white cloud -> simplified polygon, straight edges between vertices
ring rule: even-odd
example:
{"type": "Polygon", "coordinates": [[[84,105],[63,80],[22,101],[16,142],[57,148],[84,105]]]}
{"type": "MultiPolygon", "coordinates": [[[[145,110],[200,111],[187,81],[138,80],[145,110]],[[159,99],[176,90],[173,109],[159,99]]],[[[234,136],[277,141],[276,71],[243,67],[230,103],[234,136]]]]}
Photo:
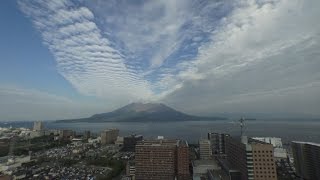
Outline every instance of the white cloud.
{"type": "Polygon", "coordinates": [[[79,7],[69,1],[65,3],[56,3],[49,1],[18,1],[23,12],[30,17],[42,35],[45,43],[49,48],[55,57],[60,73],[80,92],[86,95],[91,95],[105,98],[109,100],[115,101],[119,104],[129,101],[133,101],[148,98],[152,93],[149,89],[149,83],[138,74],[129,69],[124,62],[124,58],[122,54],[112,46],[107,38],[102,36],[100,30],[94,21],[94,15],[87,7],[79,7]]]}
{"type": "Polygon", "coordinates": [[[59,71],[80,93],[105,98],[110,102],[120,104],[140,100],[160,100],[193,113],[209,113],[217,111],[236,111],[240,104],[244,111],[274,111],[283,109],[283,114],[292,111],[306,112],[310,114],[320,114],[311,105],[320,106],[319,99],[310,100],[310,94],[304,100],[296,95],[303,96],[305,91],[315,96],[319,86],[308,86],[312,84],[318,84],[320,77],[319,69],[320,26],[318,22],[320,1],[316,0],[260,0],[178,1],[146,1],[141,4],[130,1],[119,2],[118,0],[86,2],[80,5],[67,2],[35,1],[19,1],[22,11],[29,16],[42,35],[44,41],[55,57],[59,71]],[[304,103],[289,103],[298,100],[304,103]],[[279,94],[283,103],[279,102],[279,94]]]}
{"type": "Polygon", "coordinates": [[[218,8],[224,8],[226,12],[231,1],[225,1],[225,4],[219,1],[215,1],[201,2],[192,0],[188,1],[181,0],[169,1],[165,0],[155,1],[145,1],[141,4],[130,1],[119,2],[115,0],[107,1],[99,1],[87,2],[88,5],[102,21],[102,29],[109,32],[119,40],[125,44],[128,54],[133,54],[134,61],[138,61],[137,57],[142,57],[143,62],[137,62],[143,64],[143,69],[157,69],[167,63],[169,57],[185,46],[186,40],[192,40],[194,36],[199,35],[193,41],[199,41],[203,32],[207,32],[213,29],[214,24],[220,18],[211,15],[215,13],[220,14],[219,10],[215,11],[218,8]]]}
{"type": "Polygon", "coordinates": [[[212,41],[200,47],[198,55],[193,62],[193,71],[181,71],[176,81],[183,81],[181,88],[163,100],[189,112],[215,113],[223,111],[230,112],[234,111],[255,112],[262,112],[295,113],[320,114],[315,108],[320,106],[320,100],[316,98],[312,101],[309,97],[315,97],[320,90],[320,86],[308,86],[308,84],[319,84],[320,74],[317,70],[320,66],[319,55],[320,44],[319,40],[320,26],[316,18],[320,16],[319,10],[320,2],[316,1],[285,0],[277,1],[240,1],[231,14],[223,19],[218,29],[213,32],[211,37],[212,41]],[[284,94],[282,98],[278,99],[280,94],[284,94]],[[193,79],[189,77],[199,77],[199,79],[193,79]],[[301,103],[288,103],[293,101],[301,103]],[[297,89],[293,87],[304,87],[297,89]],[[181,74],[188,74],[182,77],[181,74]],[[266,94],[263,92],[273,92],[266,94]],[[228,106],[224,105],[227,101],[228,106]]]}

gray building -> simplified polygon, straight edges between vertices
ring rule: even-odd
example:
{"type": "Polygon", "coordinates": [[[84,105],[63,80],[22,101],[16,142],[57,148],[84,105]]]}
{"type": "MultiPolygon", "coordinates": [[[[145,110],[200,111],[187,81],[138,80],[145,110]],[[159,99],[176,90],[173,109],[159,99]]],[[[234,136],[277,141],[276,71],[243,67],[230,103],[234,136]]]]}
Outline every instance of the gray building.
{"type": "Polygon", "coordinates": [[[320,144],[308,142],[303,142],[293,141],[291,145],[294,159],[294,162],[295,166],[297,175],[304,179],[309,180],[311,180],[320,179],[320,144]]]}
{"type": "Polygon", "coordinates": [[[136,135],[132,134],[134,135],[127,136],[123,138],[123,150],[125,151],[129,151],[133,152],[135,151],[135,147],[137,143],[138,142],[143,140],[143,136],[141,135],[136,135]]]}
{"type": "Polygon", "coordinates": [[[213,153],[213,154],[217,154],[222,155],[226,154],[226,142],[228,137],[230,137],[230,135],[229,134],[217,133],[208,133],[208,139],[210,140],[211,146],[213,153]]]}
{"type": "Polygon", "coordinates": [[[35,121],[33,126],[33,130],[36,131],[43,131],[44,130],[44,126],[42,121],[35,121]]]}
{"type": "Polygon", "coordinates": [[[205,139],[201,139],[199,140],[200,154],[200,159],[207,160],[213,158],[211,157],[212,155],[211,144],[209,140],[205,139]]]}

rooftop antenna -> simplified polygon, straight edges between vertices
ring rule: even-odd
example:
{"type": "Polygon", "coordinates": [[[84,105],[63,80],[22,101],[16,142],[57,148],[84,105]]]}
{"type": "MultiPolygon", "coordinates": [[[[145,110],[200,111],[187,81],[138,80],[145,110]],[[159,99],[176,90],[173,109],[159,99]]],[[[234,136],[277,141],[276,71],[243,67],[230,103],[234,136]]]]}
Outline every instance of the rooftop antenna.
{"type": "Polygon", "coordinates": [[[241,132],[241,136],[240,137],[244,136],[243,135],[243,130],[245,126],[245,119],[243,117],[239,120],[240,124],[241,132]]]}

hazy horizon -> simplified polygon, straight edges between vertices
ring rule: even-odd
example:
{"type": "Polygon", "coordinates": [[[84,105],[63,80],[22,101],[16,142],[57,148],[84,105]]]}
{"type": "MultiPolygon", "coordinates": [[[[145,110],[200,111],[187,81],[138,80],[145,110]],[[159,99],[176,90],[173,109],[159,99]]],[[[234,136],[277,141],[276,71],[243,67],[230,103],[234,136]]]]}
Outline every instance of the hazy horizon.
{"type": "Polygon", "coordinates": [[[192,115],[211,116],[227,114],[232,117],[243,116],[251,118],[263,118],[270,119],[283,118],[320,119],[320,26],[318,22],[320,4],[320,0],[218,0],[214,1],[180,0],[137,1],[123,0],[68,1],[32,0],[28,1],[18,0],[3,0],[0,7],[0,93],[0,121],[47,120],[67,119],[88,117],[94,114],[108,112],[133,102],[161,102],[179,111],[192,115]]]}

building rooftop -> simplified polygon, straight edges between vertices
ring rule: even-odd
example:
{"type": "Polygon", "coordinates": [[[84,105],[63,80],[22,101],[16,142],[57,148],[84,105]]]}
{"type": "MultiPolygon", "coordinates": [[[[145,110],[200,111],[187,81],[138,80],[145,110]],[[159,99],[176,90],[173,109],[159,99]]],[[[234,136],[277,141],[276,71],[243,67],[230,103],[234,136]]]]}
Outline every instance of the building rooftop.
{"type": "Polygon", "coordinates": [[[178,140],[177,144],[178,142],[178,146],[187,146],[188,148],[188,142],[184,140],[178,140]]]}
{"type": "Polygon", "coordinates": [[[125,136],[125,138],[139,138],[144,136],[141,135],[132,134],[128,136],[125,136]]]}
{"type": "Polygon", "coordinates": [[[222,170],[208,170],[208,174],[209,174],[213,175],[213,179],[214,178],[222,180],[230,180],[230,177],[222,170]]]}
{"type": "Polygon", "coordinates": [[[316,146],[320,147],[320,144],[318,143],[310,142],[296,141],[291,141],[294,143],[303,144],[307,144],[316,146]]]}
{"type": "Polygon", "coordinates": [[[112,131],[117,130],[119,129],[115,128],[107,128],[109,129],[105,129],[104,132],[112,131]]]}
{"type": "Polygon", "coordinates": [[[209,165],[218,166],[217,162],[214,160],[195,160],[193,163],[194,166],[204,166],[202,165],[206,166],[209,165]]]}
{"type": "Polygon", "coordinates": [[[248,138],[248,143],[251,144],[271,144],[260,140],[259,140],[251,138],[248,138]]]}
{"type": "Polygon", "coordinates": [[[137,145],[138,146],[168,146],[177,145],[178,141],[176,140],[159,139],[158,139],[154,140],[143,140],[138,142],[137,145]]]}
{"type": "Polygon", "coordinates": [[[241,172],[236,168],[226,159],[219,158],[217,159],[219,163],[222,168],[223,169],[228,172],[241,172]]]}

